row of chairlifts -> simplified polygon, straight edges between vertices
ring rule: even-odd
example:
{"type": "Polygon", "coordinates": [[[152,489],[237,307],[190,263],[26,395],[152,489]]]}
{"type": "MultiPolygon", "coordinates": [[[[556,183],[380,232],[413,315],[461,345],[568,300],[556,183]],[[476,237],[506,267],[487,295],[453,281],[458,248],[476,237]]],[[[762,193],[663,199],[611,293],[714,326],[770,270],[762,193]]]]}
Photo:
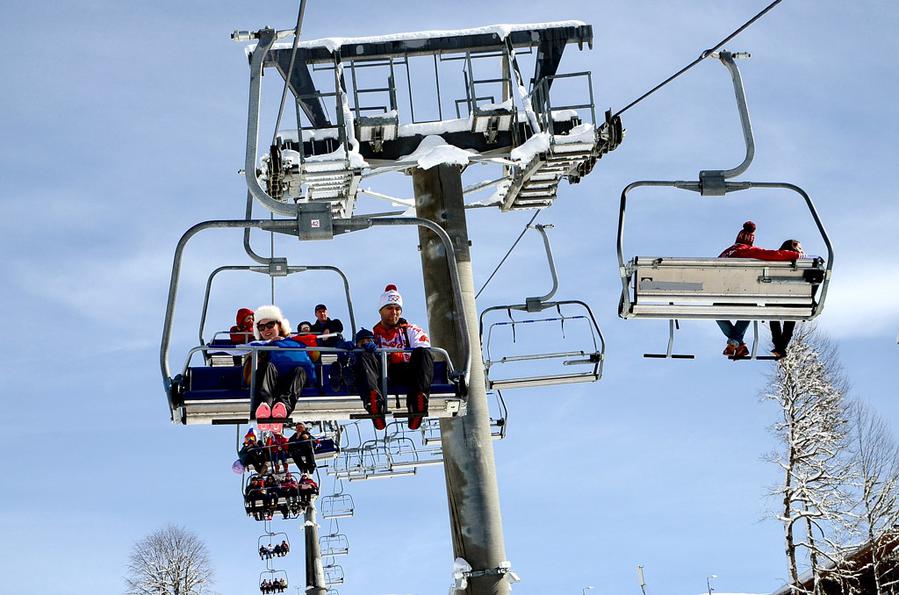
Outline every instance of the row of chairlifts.
{"type": "MultiPolygon", "coordinates": [[[[318,488],[307,482],[302,474],[295,472],[284,473],[280,467],[289,467],[289,458],[287,453],[282,453],[282,459],[274,458],[265,445],[259,446],[266,455],[266,469],[261,472],[246,468],[242,478],[241,489],[246,514],[256,520],[266,522],[266,527],[277,512],[286,520],[298,518],[303,515],[307,507],[314,505],[314,501],[318,495],[318,488]]],[[[340,427],[333,423],[318,423],[311,430],[315,438],[312,447],[317,466],[338,456],[340,451],[340,427]]],[[[241,444],[241,426],[237,425],[236,430],[238,451],[241,444]]]]}
{"type": "Polygon", "coordinates": [[[259,591],[265,595],[271,593],[285,593],[289,585],[286,571],[274,568],[275,558],[285,557],[290,550],[290,541],[286,532],[273,532],[270,521],[265,521],[265,533],[257,539],[257,550],[266,567],[259,575],[259,591]],[[282,551],[286,543],[287,552],[282,551]]]}
{"type": "Polygon", "coordinates": [[[754,157],[754,140],[742,80],[734,59],[749,55],[722,51],[708,55],[722,62],[731,74],[747,152],[742,163],[730,170],[706,170],[700,172],[698,181],[637,181],[626,186],[621,194],[617,241],[617,251],[622,288],[618,316],[627,319],[661,319],[669,321],[667,350],[663,353],[647,353],[644,357],[693,359],[694,355],[674,353],[675,332],[682,319],[725,320],[752,320],[754,338],[749,359],[774,359],[758,355],[758,320],[805,321],[814,319],[823,308],[834,260],[833,248],[810,196],[798,186],[784,182],[728,181],[746,171],[754,157]],[[671,188],[699,193],[700,197],[723,197],[730,193],[755,189],[776,189],[785,190],[802,199],[809,210],[827,250],[827,258],[803,258],[793,262],[778,262],[733,258],[636,256],[625,262],[623,243],[626,204],[631,192],[641,188],[671,188]]]}

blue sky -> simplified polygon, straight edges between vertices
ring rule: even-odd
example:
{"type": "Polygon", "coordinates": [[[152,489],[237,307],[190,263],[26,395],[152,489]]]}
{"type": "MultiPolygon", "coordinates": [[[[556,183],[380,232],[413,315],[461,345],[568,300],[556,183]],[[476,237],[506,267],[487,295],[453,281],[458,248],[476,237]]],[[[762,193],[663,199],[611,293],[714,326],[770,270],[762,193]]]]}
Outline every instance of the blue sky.
{"type": "MultiPolygon", "coordinates": [[[[208,543],[223,595],[253,592],[261,565],[254,552],[259,528],[242,514],[238,480],[228,469],[235,453],[233,428],[171,426],[156,362],[173,247],[184,230],[200,220],[244,215],[243,159],[248,75],[243,50],[228,39],[231,30],[294,25],[294,3],[198,2],[119,3],[100,0],[57,5],[15,2],[5,7],[7,48],[2,57],[0,176],[2,184],[3,311],[22,337],[4,342],[2,365],[7,413],[0,424],[13,456],[0,492],[0,570],[10,591],[64,594],[120,592],[127,554],[133,541],[169,522],[186,526],[208,543]]],[[[508,392],[510,436],[495,446],[508,558],[523,579],[515,593],[577,593],[588,584],[598,593],[637,593],[635,565],[644,565],[650,593],[700,593],[712,573],[721,592],[771,592],[785,581],[780,525],[770,518],[767,491],[780,477],[761,457],[775,446],[766,429],[778,412],[758,399],[770,364],[732,363],[719,356],[724,340],[712,323],[685,323],[679,340],[696,362],[645,361],[640,354],[665,347],[665,323],[618,320],[614,238],[620,189],[635,179],[691,179],[701,169],[734,166],[743,156],[730,83],[722,66],[708,61],[625,114],[626,142],[578,186],[561,185],[559,201],[538,220],[556,225],[552,235],[562,285],[557,297],[586,299],[593,307],[608,338],[606,376],[599,384],[508,392]]],[[[899,274],[893,255],[899,219],[895,165],[898,9],[889,1],[788,0],[727,47],[753,52],[741,65],[756,134],[756,159],[745,179],[792,181],[812,194],[836,247],[835,281],[819,326],[837,342],[855,397],[869,401],[899,433],[896,380],[899,274]]],[[[598,108],[618,108],[685,64],[759,10],[764,3],[704,0],[524,3],[514,2],[312,2],[307,9],[305,39],[577,18],[595,26],[593,51],[568,51],[563,70],[592,70],[598,108]]],[[[352,543],[341,594],[445,593],[452,566],[442,471],[428,468],[412,479],[351,485],[358,514],[341,526],[352,543]]],[[[715,254],[729,244],[744,219],[759,223],[758,244],[771,246],[790,234],[821,250],[806,212],[773,196],[704,204],[688,195],[649,199],[629,214],[627,244],[642,253],[715,254]]],[[[374,322],[377,295],[389,280],[401,286],[409,319],[425,322],[415,233],[378,230],[323,245],[278,244],[293,262],[336,263],[349,273],[359,322],[374,322]]],[[[175,366],[193,341],[206,274],[217,265],[242,263],[240,234],[224,232],[197,240],[187,261],[173,354],[175,366]]],[[[529,235],[479,301],[480,309],[545,292],[541,242],[529,235]]],[[[530,215],[477,210],[470,215],[476,283],[481,284],[530,215]]],[[[335,280],[313,276],[281,287],[278,300],[296,323],[319,301],[339,304],[335,280]]],[[[212,326],[227,327],[236,306],[265,303],[267,284],[235,277],[223,281],[211,305],[212,326]]],[[[378,186],[401,197],[411,195],[410,179],[397,175],[378,186]]],[[[297,555],[284,561],[292,584],[302,584],[302,560],[297,555]]]]}

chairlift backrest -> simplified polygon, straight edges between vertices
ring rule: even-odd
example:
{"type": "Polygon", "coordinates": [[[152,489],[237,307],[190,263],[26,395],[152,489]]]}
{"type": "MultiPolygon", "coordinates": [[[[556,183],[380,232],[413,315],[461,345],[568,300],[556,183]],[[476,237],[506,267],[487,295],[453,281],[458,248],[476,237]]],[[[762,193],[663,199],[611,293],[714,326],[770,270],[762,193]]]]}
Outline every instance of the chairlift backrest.
{"type": "MultiPolygon", "coordinates": [[[[345,293],[347,310],[350,322],[351,338],[356,332],[355,316],[348,278],[340,268],[332,265],[307,265],[287,266],[285,261],[285,265],[277,276],[284,276],[311,271],[331,271],[338,275],[341,279],[345,293]]],[[[216,268],[208,277],[206,285],[198,333],[200,344],[206,344],[204,334],[210,297],[214,279],[221,273],[227,271],[246,271],[273,276],[270,267],[239,265],[229,265],[216,268]]],[[[254,340],[251,336],[248,342],[254,340]]]]}

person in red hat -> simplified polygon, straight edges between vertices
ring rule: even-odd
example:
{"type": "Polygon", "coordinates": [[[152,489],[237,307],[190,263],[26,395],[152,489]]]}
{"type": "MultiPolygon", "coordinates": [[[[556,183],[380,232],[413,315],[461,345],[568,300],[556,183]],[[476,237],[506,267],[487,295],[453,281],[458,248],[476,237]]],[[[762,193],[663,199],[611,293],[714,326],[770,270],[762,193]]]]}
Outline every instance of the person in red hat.
{"type": "Polygon", "coordinates": [[[389,353],[387,375],[392,382],[406,385],[408,389],[407,395],[408,425],[411,430],[419,429],[423,417],[427,415],[429,394],[433,376],[433,359],[430,349],[429,337],[422,328],[401,318],[403,300],[395,285],[388,284],[380,299],[379,313],[381,320],[373,327],[374,341],[366,344],[363,351],[357,359],[354,368],[358,388],[365,407],[373,416],[373,423],[376,429],[384,429],[386,425],[383,414],[386,408],[386,402],[380,392],[380,359],[375,353],[378,348],[401,349],[405,351],[389,353]]]}
{"type": "Polygon", "coordinates": [[[237,311],[236,318],[236,324],[230,328],[230,338],[233,344],[238,345],[248,343],[254,339],[254,311],[248,308],[241,308],[237,311]]]}
{"type": "MultiPolygon", "coordinates": [[[[746,221],[737,236],[734,244],[727,248],[720,254],[718,258],[746,258],[771,261],[795,261],[803,255],[800,243],[796,240],[786,240],[778,250],[765,249],[754,246],[756,224],[751,221],[746,221]]],[[[722,355],[736,359],[742,358],[749,355],[749,350],[743,339],[750,322],[746,320],[740,320],[733,323],[727,320],[718,320],[717,323],[722,332],[727,338],[727,344],[722,355]]],[[[794,327],[790,326],[788,336],[785,332],[786,328],[782,331],[778,322],[777,327],[778,339],[775,340],[775,350],[781,343],[780,339],[781,335],[787,336],[786,342],[789,342],[794,327]]],[[[774,337],[775,326],[772,322],[772,337],[774,337]]],[[[784,352],[787,346],[783,344],[784,352]]]]}

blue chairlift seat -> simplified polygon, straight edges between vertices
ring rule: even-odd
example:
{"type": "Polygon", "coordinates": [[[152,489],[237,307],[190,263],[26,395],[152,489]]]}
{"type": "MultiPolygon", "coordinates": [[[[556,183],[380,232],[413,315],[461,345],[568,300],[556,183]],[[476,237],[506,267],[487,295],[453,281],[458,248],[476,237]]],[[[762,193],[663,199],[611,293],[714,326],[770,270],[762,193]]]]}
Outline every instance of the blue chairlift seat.
{"type": "MultiPolygon", "coordinates": [[[[180,401],[176,410],[176,418],[183,424],[244,424],[249,422],[250,404],[250,388],[243,382],[243,366],[194,366],[187,368],[180,385],[180,401]]],[[[317,362],[316,367],[317,383],[313,386],[306,386],[291,415],[293,421],[326,421],[364,417],[366,413],[359,396],[354,390],[345,388],[335,390],[321,380],[327,377],[327,371],[317,362]]],[[[429,417],[450,417],[464,412],[464,400],[458,393],[456,386],[448,380],[446,361],[434,361],[434,380],[431,387],[429,417]]],[[[388,383],[388,417],[394,411],[405,412],[406,386],[395,383],[388,383]]]]}

